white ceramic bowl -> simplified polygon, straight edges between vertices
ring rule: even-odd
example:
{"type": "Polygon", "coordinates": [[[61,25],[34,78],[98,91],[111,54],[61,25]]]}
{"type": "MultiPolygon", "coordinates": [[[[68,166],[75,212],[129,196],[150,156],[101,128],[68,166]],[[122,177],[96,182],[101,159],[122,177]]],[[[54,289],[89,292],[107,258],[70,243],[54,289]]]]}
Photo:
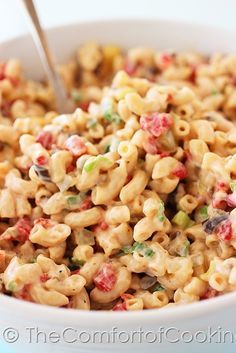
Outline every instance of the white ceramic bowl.
{"type": "MultiPolygon", "coordinates": [[[[120,352],[142,352],[146,350],[150,352],[170,352],[174,350],[177,353],[206,351],[211,352],[234,352],[234,346],[231,342],[236,340],[231,334],[225,334],[225,330],[231,330],[233,334],[236,321],[234,314],[236,307],[236,292],[206,301],[173,308],[138,312],[90,312],[53,308],[20,301],[0,294],[0,337],[2,341],[9,342],[9,351],[25,352],[29,349],[34,352],[65,352],[106,352],[111,350],[115,353],[120,352]],[[224,337],[227,343],[222,346],[224,337]],[[103,344],[99,343],[102,337],[103,344]]],[[[65,61],[82,42],[93,40],[103,43],[114,43],[126,48],[139,45],[148,46],[161,49],[190,50],[203,52],[208,54],[214,52],[236,52],[236,33],[227,31],[223,29],[197,25],[164,21],[144,20],[114,20],[99,22],[89,22],[54,28],[48,31],[49,38],[58,62],[65,61]]],[[[17,57],[21,59],[28,75],[34,78],[41,78],[43,74],[41,65],[30,36],[22,36],[0,44],[0,58],[17,57]]]]}

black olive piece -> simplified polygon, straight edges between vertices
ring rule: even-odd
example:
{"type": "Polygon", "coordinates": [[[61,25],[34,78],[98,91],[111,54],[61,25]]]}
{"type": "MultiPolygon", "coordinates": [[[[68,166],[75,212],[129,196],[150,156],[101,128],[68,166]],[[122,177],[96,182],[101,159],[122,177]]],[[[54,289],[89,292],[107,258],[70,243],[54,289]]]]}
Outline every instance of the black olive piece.
{"type": "Polygon", "coordinates": [[[47,182],[51,182],[51,177],[50,179],[49,173],[47,169],[41,166],[35,165],[34,164],[34,169],[38,177],[42,180],[47,182]]]}
{"type": "Polygon", "coordinates": [[[215,228],[222,222],[228,218],[228,215],[219,215],[221,216],[217,216],[209,220],[204,223],[204,231],[209,234],[213,233],[215,228]]]}

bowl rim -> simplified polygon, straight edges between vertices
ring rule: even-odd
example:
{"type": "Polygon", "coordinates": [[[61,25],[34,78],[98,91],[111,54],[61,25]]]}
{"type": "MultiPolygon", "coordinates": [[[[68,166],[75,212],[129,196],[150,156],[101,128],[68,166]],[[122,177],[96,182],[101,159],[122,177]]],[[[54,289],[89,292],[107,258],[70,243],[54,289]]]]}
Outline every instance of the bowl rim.
{"type": "MultiPolygon", "coordinates": [[[[7,312],[14,308],[14,318],[18,317],[25,318],[32,318],[32,312],[37,319],[43,321],[46,319],[48,323],[54,323],[58,320],[64,324],[69,323],[77,323],[79,318],[88,326],[93,326],[97,323],[93,319],[99,320],[99,325],[118,324],[126,325],[139,323],[138,319],[142,319],[141,324],[149,323],[153,322],[164,323],[171,320],[173,322],[182,318],[189,319],[196,318],[200,316],[205,316],[213,313],[217,310],[223,310],[235,304],[236,300],[236,292],[232,292],[207,300],[169,307],[165,308],[135,311],[131,313],[127,311],[107,311],[103,310],[99,311],[91,310],[92,311],[53,307],[25,301],[0,293],[0,301],[1,311],[7,312]]],[[[226,28],[220,25],[204,24],[200,22],[193,23],[186,20],[173,20],[162,18],[163,19],[145,17],[123,18],[116,17],[108,19],[102,19],[86,20],[48,27],[44,28],[49,35],[54,32],[60,30],[60,31],[74,27],[85,26],[108,25],[112,26],[117,23],[132,23],[136,24],[141,23],[158,23],[161,25],[170,25],[186,27],[197,30],[198,28],[215,31],[222,31],[226,34],[231,34],[236,33],[235,29],[226,28]]],[[[3,45],[12,44],[16,41],[32,38],[29,33],[23,33],[0,42],[0,50],[3,45]]]]}
{"type": "MultiPolygon", "coordinates": [[[[229,34],[236,33],[236,28],[226,28],[222,25],[210,24],[201,23],[200,21],[194,22],[189,21],[191,20],[186,20],[162,18],[155,18],[146,16],[144,17],[130,17],[125,18],[117,17],[112,17],[108,19],[86,19],[78,21],[74,21],[70,23],[62,24],[63,25],[48,26],[44,27],[45,32],[49,35],[55,31],[68,29],[71,27],[84,26],[109,25],[113,25],[117,23],[121,24],[122,22],[126,24],[134,23],[135,24],[146,24],[147,22],[150,24],[158,23],[161,25],[166,25],[183,26],[190,27],[193,29],[198,29],[201,27],[204,31],[208,30],[217,31],[222,31],[229,34]]],[[[0,48],[4,45],[14,43],[15,41],[27,39],[31,38],[30,33],[22,33],[11,37],[0,42],[0,48]]]]}
{"type": "Polygon", "coordinates": [[[133,324],[160,323],[164,324],[171,321],[173,323],[178,322],[182,319],[195,319],[201,316],[205,317],[216,312],[216,310],[219,312],[228,308],[236,302],[236,293],[228,293],[214,298],[208,299],[202,301],[179,305],[172,307],[135,311],[130,312],[128,311],[107,311],[103,310],[99,311],[91,310],[85,310],[62,308],[48,306],[18,299],[14,297],[10,297],[4,294],[0,294],[0,301],[1,309],[7,312],[14,308],[14,318],[20,317],[25,319],[32,318],[32,312],[37,319],[37,321],[44,321],[46,318],[48,323],[53,323],[58,322],[65,324],[73,324],[78,323],[78,318],[82,319],[81,325],[86,324],[86,326],[94,326],[98,322],[100,326],[107,326],[107,324],[119,324],[126,325],[133,324]],[[91,321],[94,319],[99,321],[91,321]]]}

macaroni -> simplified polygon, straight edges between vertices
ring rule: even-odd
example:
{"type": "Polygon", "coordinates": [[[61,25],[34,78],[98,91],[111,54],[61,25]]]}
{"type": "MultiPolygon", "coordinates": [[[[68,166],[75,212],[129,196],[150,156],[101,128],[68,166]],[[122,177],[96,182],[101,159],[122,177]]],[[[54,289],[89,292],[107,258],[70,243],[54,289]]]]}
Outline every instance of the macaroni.
{"type": "Polygon", "coordinates": [[[49,84],[26,80],[19,61],[12,59],[0,64],[0,257],[1,293],[37,303],[71,309],[88,310],[104,309],[130,311],[169,307],[206,299],[236,290],[236,130],[235,126],[236,110],[235,55],[217,55],[207,58],[199,54],[158,52],[144,47],[132,48],[125,54],[116,46],[102,46],[96,43],[87,43],[78,49],[75,57],[58,68],[69,95],[74,101],[77,109],[71,114],[57,114],[52,90],[49,84]]]}

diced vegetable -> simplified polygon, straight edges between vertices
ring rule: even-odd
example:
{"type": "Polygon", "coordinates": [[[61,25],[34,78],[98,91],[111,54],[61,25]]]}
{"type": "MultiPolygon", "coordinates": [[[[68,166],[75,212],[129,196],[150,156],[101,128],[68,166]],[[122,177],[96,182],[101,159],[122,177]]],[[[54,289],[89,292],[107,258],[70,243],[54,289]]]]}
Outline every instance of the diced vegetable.
{"type": "Polygon", "coordinates": [[[67,198],[67,202],[69,206],[74,205],[78,203],[78,196],[71,196],[67,198]]]}
{"type": "Polygon", "coordinates": [[[165,210],[164,203],[162,202],[160,202],[160,206],[159,206],[157,215],[158,219],[162,222],[165,220],[165,216],[164,212],[165,210]]]}
{"type": "Polygon", "coordinates": [[[217,226],[216,231],[217,236],[221,239],[220,240],[226,241],[230,241],[232,239],[233,235],[232,225],[230,220],[228,219],[219,224],[219,226],[217,226]]]}
{"type": "Polygon", "coordinates": [[[52,136],[51,132],[47,131],[44,131],[40,132],[38,136],[36,138],[36,142],[39,142],[44,148],[48,150],[51,149],[53,141],[53,134],[52,136]]]}
{"type": "Polygon", "coordinates": [[[218,225],[222,222],[226,220],[227,220],[228,216],[227,214],[221,214],[223,215],[216,216],[208,220],[204,225],[204,231],[209,234],[213,233],[218,225]]]}
{"type": "Polygon", "coordinates": [[[146,257],[152,257],[155,253],[152,249],[145,244],[145,243],[136,242],[131,246],[124,246],[122,250],[124,254],[134,254],[132,253],[137,252],[141,254],[146,257]]]}
{"type": "Polygon", "coordinates": [[[208,218],[208,206],[204,206],[199,209],[199,213],[204,217],[208,218]]]}
{"type": "Polygon", "coordinates": [[[87,195],[87,193],[85,192],[80,192],[79,194],[75,195],[71,195],[67,197],[67,204],[71,206],[81,203],[83,201],[87,195]]]}
{"type": "Polygon", "coordinates": [[[51,182],[51,180],[48,169],[46,169],[46,168],[39,165],[34,165],[33,167],[35,172],[39,178],[43,181],[47,182],[51,182]]]}
{"type": "Polygon", "coordinates": [[[170,114],[166,113],[159,113],[155,112],[147,115],[142,115],[140,119],[140,123],[141,127],[143,130],[148,132],[152,135],[156,137],[158,137],[163,134],[167,132],[173,123],[173,119],[170,114]]]}
{"type": "Polygon", "coordinates": [[[23,243],[29,239],[29,237],[32,227],[32,225],[29,218],[27,217],[23,217],[18,220],[15,226],[17,231],[17,235],[16,240],[17,240],[22,243],[23,243]]]}
{"type": "Polygon", "coordinates": [[[72,256],[71,260],[73,264],[80,268],[81,267],[85,264],[85,261],[77,259],[73,257],[72,256]]]}
{"type": "Polygon", "coordinates": [[[181,210],[173,217],[172,222],[181,228],[184,229],[188,228],[191,224],[191,220],[187,213],[181,210]]]}
{"type": "Polygon", "coordinates": [[[38,166],[43,166],[47,164],[48,162],[48,158],[46,156],[42,155],[38,156],[35,160],[35,164],[38,166]]]}
{"type": "Polygon", "coordinates": [[[172,174],[180,179],[185,179],[187,176],[187,170],[185,166],[181,163],[179,163],[179,164],[172,172],[172,174]]]}
{"type": "Polygon", "coordinates": [[[6,288],[7,290],[12,292],[16,291],[17,287],[17,285],[15,281],[11,281],[7,284],[6,288]]]}
{"type": "Polygon", "coordinates": [[[147,257],[152,257],[155,253],[151,248],[147,248],[146,250],[145,248],[144,255],[147,257]]]}
{"type": "Polygon", "coordinates": [[[108,292],[112,290],[116,282],[117,278],[117,276],[114,267],[110,264],[107,263],[103,264],[100,270],[94,279],[94,283],[96,287],[97,288],[101,291],[106,292],[108,292]]]}
{"type": "Polygon", "coordinates": [[[86,153],[87,152],[87,148],[85,144],[81,138],[77,135],[72,135],[66,140],[64,145],[65,149],[71,152],[74,156],[78,157],[86,153]]]}
{"type": "Polygon", "coordinates": [[[165,289],[162,285],[158,283],[153,289],[152,291],[154,292],[157,291],[164,291],[165,289]]]}
{"type": "Polygon", "coordinates": [[[97,158],[95,157],[91,157],[90,159],[85,162],[83,169],[84,170],[88,173],[92,172],[97,166],[98,164],[97,158]]]}
{"type": "Polygon", "coordinates": [[[107,120],[109,122],[119,124],[121,122],[121,118],[120,117],[114,110],[114,104],[112,100],[111,99],[107,99],[102,102],[103,109],[103,113],[105,120],[107,120]]]}
{"type": "Polygon", "coordinates": [[[107,111],[105,112],[104,113],[104,118],[109,122],[110,122],[114,123],[119,124],[121,120],[119,115],[116,113],[114,113],[107,111]]]}
{"type": "Polygon", "coordinates": [[[90,119],[87,124],[87,126],[89,129],[93,129],[96,128],[98,122],[97,119],[93,118],[94,119],[90,119]]]}
{"type": "Polygon", "coordinates": [[[236,181],[232,181],[231,183],[230,181],[230,188],[233,193],[236,192],[236,181]]]}
{"type": "Polygon", "coordinates": [[[41,284],[42,283],[44,283],[50,279],[50,277],[47,273],[43,273],[40,277],[41,284]]]}
{"type": "Polygon", "coordinates": [[[84,165],[83,170],[84,170],[88,173],[89,173],[93,171],[102,164],[107,164],[108,168],[110,166],[112,166],[112,161],[106,157],[100,155],[96,157],[92,157],[87,160],[84,165]]]}
{"type": "Polygon", "coordinates": [[[115,311],[127,311],[127,307],[125,302],[120,302],[118,303],[114,306],[112,310],[115,311]]]}

